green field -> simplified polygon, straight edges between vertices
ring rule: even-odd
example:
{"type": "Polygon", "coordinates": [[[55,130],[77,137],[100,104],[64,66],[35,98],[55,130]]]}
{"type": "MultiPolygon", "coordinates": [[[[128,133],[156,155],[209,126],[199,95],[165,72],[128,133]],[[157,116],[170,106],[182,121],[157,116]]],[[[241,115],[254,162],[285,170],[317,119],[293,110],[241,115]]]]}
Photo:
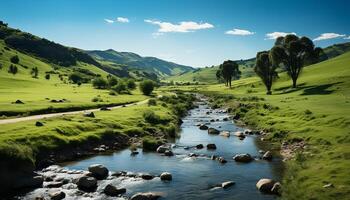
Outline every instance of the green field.
{"type": "MultiPolygon", "coordinates": [[[[0,39],[0,62],[3,66],[0,70],[0,113],[10,115],[25,114],[29,112],[35,112],[55,110],[60,111],[75,109],[75,110],[92,107],[97,107],[106,104],[120,104],[134,102],[143,100],[147,98],[137,90],[132,91],[132,95],[125,94],[121,95],[109,95],[109,90],[102,90],[94,89],[91,84],[83,84],[79,86],[75,84],[69,84],[67,74],[71,73],[71,68],[60,67],[56,70],[53,69],[53,65],[26,54],[21,53],[13,49],[6,50],[4,44],[0,39]],[[14,75],[7,72],[11,63],[10,58],[15,55],[19,56],[20,63],[15,65],[18,67],[18,73],[14,75]],[[30,72],[32,67],[37,67],[39,70],[38,78],[32,78],[30,72]],[[55,71],[55,74],[50,74],[50,80],[45,79],[45,72],[55,71]],[[61,103],[54,103],[50,100],[61,100],[66,99],[61,103]],[[99,102],[91,102],[94,97],[101,99],[99,102]],[[24,104],[13,104],[17,100],[21,100],[24,104]],[[59,77],[60,73],[64,77],[62,82],[59,77]]],[[[104,77],[108,76],[106,72],[94,66],[84,63],[79,62],[76,67],[88,70],[104,77]]]]}
{"type": "Polygon", "coordinates": [[[274,83],[272,95],[266,95],[265,88],[257,77],[238,80],[233,82],[233,89],[228,89],[223,85],[179,86],[168,87],[167,90],[184,90],[204,93],[212,97],[214,105],[225,106],[233,108],[233,114],[240,114],[242,118],[249,126],[266,130],[270,133],[266,138],[279,146],[283,141],[292,144],[299,141],[306,141],[306,148],[296,152],[294,159],[288,161],[283,183],[284,187],[283,199],[347,199],[350,195],[350,176],[349,172],[350,160],[350,70],[350,52],[334,58],[305,68],[298,81],[297,89],[291,89],[292,82],[284,73],[280,74],[280,78],[274,83]],[[322,188],[327,183],[332,183],[335,188],[322,188]],[[233,97],[226,96],[233,95],[233,97]]]}

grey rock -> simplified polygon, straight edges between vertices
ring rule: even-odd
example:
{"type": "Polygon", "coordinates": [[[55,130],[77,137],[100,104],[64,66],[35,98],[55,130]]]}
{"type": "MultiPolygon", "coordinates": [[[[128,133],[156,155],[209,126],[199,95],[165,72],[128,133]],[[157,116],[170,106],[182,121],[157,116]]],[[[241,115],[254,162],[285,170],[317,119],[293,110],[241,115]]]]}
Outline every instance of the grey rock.
{"type": "Polygon", "coordinates": [[[223,182],[221,185],[221,187],[225,189],[230,187],[236,184],[235,183],[234,181],[226,181],[228,182],[223,182]]]}
{"type": "Polygon", "coordinates": [[[273,157],[271,152],[270,151],[266,151],[268,152],[265,152],[262,158],[265,160],[272,160],[273,157]]]}
{"type": "Polygon", "coordinates": [[[215,150],[216,149],[216,145],[214,144],[207,144],[207,149],[215,150]]]}
{"type": "Polygon", "coordinates": [[[160,175],[160,179],[162,180],[166,180],[168,181],[172,180],[172,174],[168,172],[164,172],[160,175]]]}
{"type": "Polygon", "coordinates": [[[242,162],[247,163],[252,161],[253,159],[250,154],[238,154],[234,156],[233,159],[237,162],[242,162]]]}
{"type": "Polygon", "coordinates": [[[97,185],[97,182],[96,178],[87,176],[83,176],[79,178],[77,182],[77,185],[80,190],[87,191],[91,191],[95,189],[96,189],[97,185]]]}
{"type": "Polygon", "coordinates": [[[109,172],[107,168],[104,166],[100,164],[96,164],[89,166],[88,170],[92,173],[92,176],[98,179],[105,179],[108,175],[109,172]]]}
{"type": "Polygon", "coordinates": [[[208,130],[208,134],[213,134],[217,135],[220,134],[220,131],[214,128],[209,128],[208,130]]]}
{"type": "Polygon", "coordinates": [[[62,191],[58,191],[56,192],[50,193],[49,195],[51,199],[52,200],[60,200],[65,198],[66,194],[62,191]]]}
{"type": "Polygon", "coordinates": [[[110,196],[117,196],[121,194],[123,194],[127,191],[126,190],[125,188],[119,188],[119,189],[114,186],[110,184],[107,184],[109,185],[105,185],[107,186],[105,187],[103,192],[107,195],[110,196]]]}
{"type": "Polygon", "coordinates": [[[150,192],[146,192],[148,193],[138,193],[134,195],[129,199],[131,200],[156,200],[161,197],[161,195],[156,193],[150,192]]]}

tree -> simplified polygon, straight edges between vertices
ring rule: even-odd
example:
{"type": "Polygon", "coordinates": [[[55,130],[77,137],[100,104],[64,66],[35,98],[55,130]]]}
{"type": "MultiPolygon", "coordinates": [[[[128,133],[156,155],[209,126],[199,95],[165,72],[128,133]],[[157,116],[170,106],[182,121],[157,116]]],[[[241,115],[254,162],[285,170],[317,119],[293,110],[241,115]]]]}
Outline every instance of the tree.
{"type": "Polygon", "coordinates": [[[18,71],[18,70],[17,66],[11,64],[9,67],[8,73],[12,73],[14,76],[18,71]]]}
{"type": "Polygon", "coordinates": [[[271,89],[273,81],[277,78],[277,72],[275,71],[277,66],[273,65],[272,64],[269,57],[269,52],[265,51],[261,52],[258,52],[256,58],[256,63],[254,69],[255,73],[260,77],[264,84],[267,90],[267,94],[270,95],[271,93],[271,89]]]}
{"type": "Polygon", "coordinates": [[[119,81],[121,82],[118,82],[118,84],[112,87],[112,91],[113,90],[119,94],[124,93],[128,93],[127,87],[125,83],[123,81],[119,81]]]}
{"type": "Polygon", "coordinates": [[[133,79],[129,79],[128,81],[127,79],[126,85],[127,83],[127,88],[131,90],[135,89],[136,88],[136,84],[134,80],[133,79]]]}
{"type": "Polygon", "coordinates": [[[144,80],[146,81],[142,81],[140,84],[140,88],[141,92],[145,95],[150,95],[154,89],[155,84],[154,83],[153,81],[149,80],[144,80]]]}
{"type": "Polygon", "coordinates": [[[103,89],[107,88],[108,84],[106,80],[101,77],[98,77],[94,79],[93,78],[92,83],[93,87],[99,89],[103,89]]]}
{"type": "Polygon", "coordinates": [[[32,69],[30,73],[31,74],[33,78],[37,78],[38,76],[39,71],[37,67],[36,67],[32,68],[32,69]]]}
{"type": "Polygon", "coordinates": [[[322,52],[319,48],[315,48],[313,43],[308,37],[303,37],[299,38],[298,36],[290,34],[285,36],[286,37],[281,37],[277,38],[275,42],[275,46],[270,50],[270,56],[272,63],[272,65],[277,66],[281,64],[286,68],[287,74],[292,78],[292,85],[295,89],[297,85],[297,80],[304,66],[315,63],[319,61],[320,55],[322,52]]]}
{"type": "Polygon", "coordinates": [[[231,83],[232,79],[239,79],[240,77],[241,72],[239,71],[239,67],[237,63],[233,61],[229,60],[225,61],[224,62],[224,63],[220,65],[219,70],[216,74],[216,77],[220,79],[221,78],[223,78],[225,82],[225,85],[230,87],[231,89],[231,83]]]}
{"type": "Polygon", "coordinates": [[[16,54],[14,57],[13,55],[10,59],[11,62],[15,64],[18,64],[19,62],[19,58],[16,54]]]}
{"type": "Polygon", "coordinates": [[[111,88],[116,85],[118,84],[118,79],[116,77],[109,75],[107,76],[108,86],[110,88],[111,88]]]}
{"type": "Polygon", "coordinates": [[[46,74],[45,77],[46,80],[50,80],[50,74],[46,74]]]}
{"type": "MultiPolygon", "coordinates": [[[[75,72],[69,75],[69,80],[70,80],[74,83],[82,82],[83,80],[83,78],[81,74],[77,72],[75,72]]],[[[63,76],[61,75],[59,75],[61,81],[62,79],[63,81],[63,76]]]]}

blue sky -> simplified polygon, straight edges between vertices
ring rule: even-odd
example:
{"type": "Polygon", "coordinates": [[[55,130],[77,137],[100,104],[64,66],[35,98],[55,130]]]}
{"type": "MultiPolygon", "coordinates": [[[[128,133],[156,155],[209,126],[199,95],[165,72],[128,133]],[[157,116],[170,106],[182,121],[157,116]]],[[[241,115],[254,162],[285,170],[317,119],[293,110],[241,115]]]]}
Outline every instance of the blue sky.
{"type": "Polygon", "coordinates": [[[257,51],[270,49],[274,42],[273,37],[285,33],[295,33],[300,36],[307,36],[315,40],[315,45],[323,47],[336,43],[349,42],[350,28],[350,1],[344,0],[296,0],[292,1],[270,0],[159,0],[146,1],[136,0],[9,0],[2,0],[0,10],[0,19],[8,23],[12,27],[17,28],[65,45],[86,49],[114,49],[118,51],[129,51],[137,53],[143,56],[154,56],[179,63],[197,67],[201,67],[219,64],[228,59],[242,59],[254,57],[257,51]]]}

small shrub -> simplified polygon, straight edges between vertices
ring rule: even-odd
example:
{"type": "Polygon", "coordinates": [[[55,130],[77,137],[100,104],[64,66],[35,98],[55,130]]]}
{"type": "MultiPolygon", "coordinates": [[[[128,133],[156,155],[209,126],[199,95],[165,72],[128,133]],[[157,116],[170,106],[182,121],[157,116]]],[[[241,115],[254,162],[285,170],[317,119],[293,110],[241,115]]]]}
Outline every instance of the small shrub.
{"type": "MultiPolygon", "coordinates": [[[[78,73],[79,72],[75,72],[71,74],[70,74],[68,78],[74,83],[76,84],[80,82],[84,82],[84,78],[83,78],[82,74],[78,73]]],[[[60,74],[59,77],[62,82],[63,80],[63,75],[60,74]]]]}
{"type": "Polygon", "coordinates": [[[142,141],[143,149],[146,150],[155,151],[159,146],[163,144],[163,142],[159,140],[156,139],[156,138],[149,136],[145,136],[142,141]]]}
{"type": "Polygon", "coordinates": [[[33,78],[37,78],[38,76],[39,71],[37,67],[36,67],[32,68],[32,69],[30,73],[31,74],[33,78]]]}
{"type": "Polygon", "coordinates": [[[94,102],[103,102],[103,99],[100,97],[94,97],[94,99],[93,97],[91,101],[94,102]]]}
{"type": "Polygon", "coordinates": [[[129,93],[127,89],[127,87],[125,83],[121,81],[118,83],[118,84],[113,87],[112,86],[112,90],[118,93],[119,94],[125,93],[129,93]]]}
{"type": "Polygon", "coordinates": [[[136,84],[134,80],[130,79],[129,79],[126,84],[128,89],[132,90],[136,88],[136,84]]]}
{"type": "Polygon", "coordinates": [[[17,66],[11,64],[9,68],[8,73],[12,73],[13,75],[17,74],[18,70],[17,66]]]}
{"type": "Polygon", "coordinates": [[[157,103],[156,99],[151,99],[148,101],[148,105],[151,106],[156,106],[157,104],[157,103]]]}
{"type": "Polygon", "coordinates": [[[313,113],[308,109],[307,109],[303,112],[307,115],[309,115],[313,113]]]}
{"type": "Polygon", "coordinates": [[[141,92],[145,95],[149,95],[153,92],[154,88],[155,85],[153,81],[149,80],[144,80],[146,81],[142,81],[140,84],[140,88],[141,92]]]}
{"type": "Polygon", "coordinates": [[[114,91],[110,91],[109,94],[109,95],[114,96],[118,94],[114,91]]]}
{"type": "Polygon", "coordinates": [[[15,64],[18,64],[19,62],[19,58],[16,54],[14,57],[13,55],[10,59],[11,62],[15,64]]]}
{"type": "Polygon", "coordinates": [[[46,74],[45,77],[46,80],[50,80],[50,74],[46,74]]]}
{"type": "Polygon", "coordinates": [[[112,76],[107,76],[107,79],[109,88],[110,88],[118,84],[118,79],[112,76]]]}
{"type": "Polygon", "coordinates": [[[99,89],[103,89],[107,88],[108,84],[106,80],[101,77],[96,77],[98,78],[93,79],[92,83],[93,87],[99,89]]]}
{"type": "Polygon", "coordinates": [[[153,112],[155,111],[148,110],[144,112],[143,115],[143,116],[146,121],[147,122],[152,124],[156,124],[160,122],[161,121],[160,116],[157,115],[153,112]]]}

